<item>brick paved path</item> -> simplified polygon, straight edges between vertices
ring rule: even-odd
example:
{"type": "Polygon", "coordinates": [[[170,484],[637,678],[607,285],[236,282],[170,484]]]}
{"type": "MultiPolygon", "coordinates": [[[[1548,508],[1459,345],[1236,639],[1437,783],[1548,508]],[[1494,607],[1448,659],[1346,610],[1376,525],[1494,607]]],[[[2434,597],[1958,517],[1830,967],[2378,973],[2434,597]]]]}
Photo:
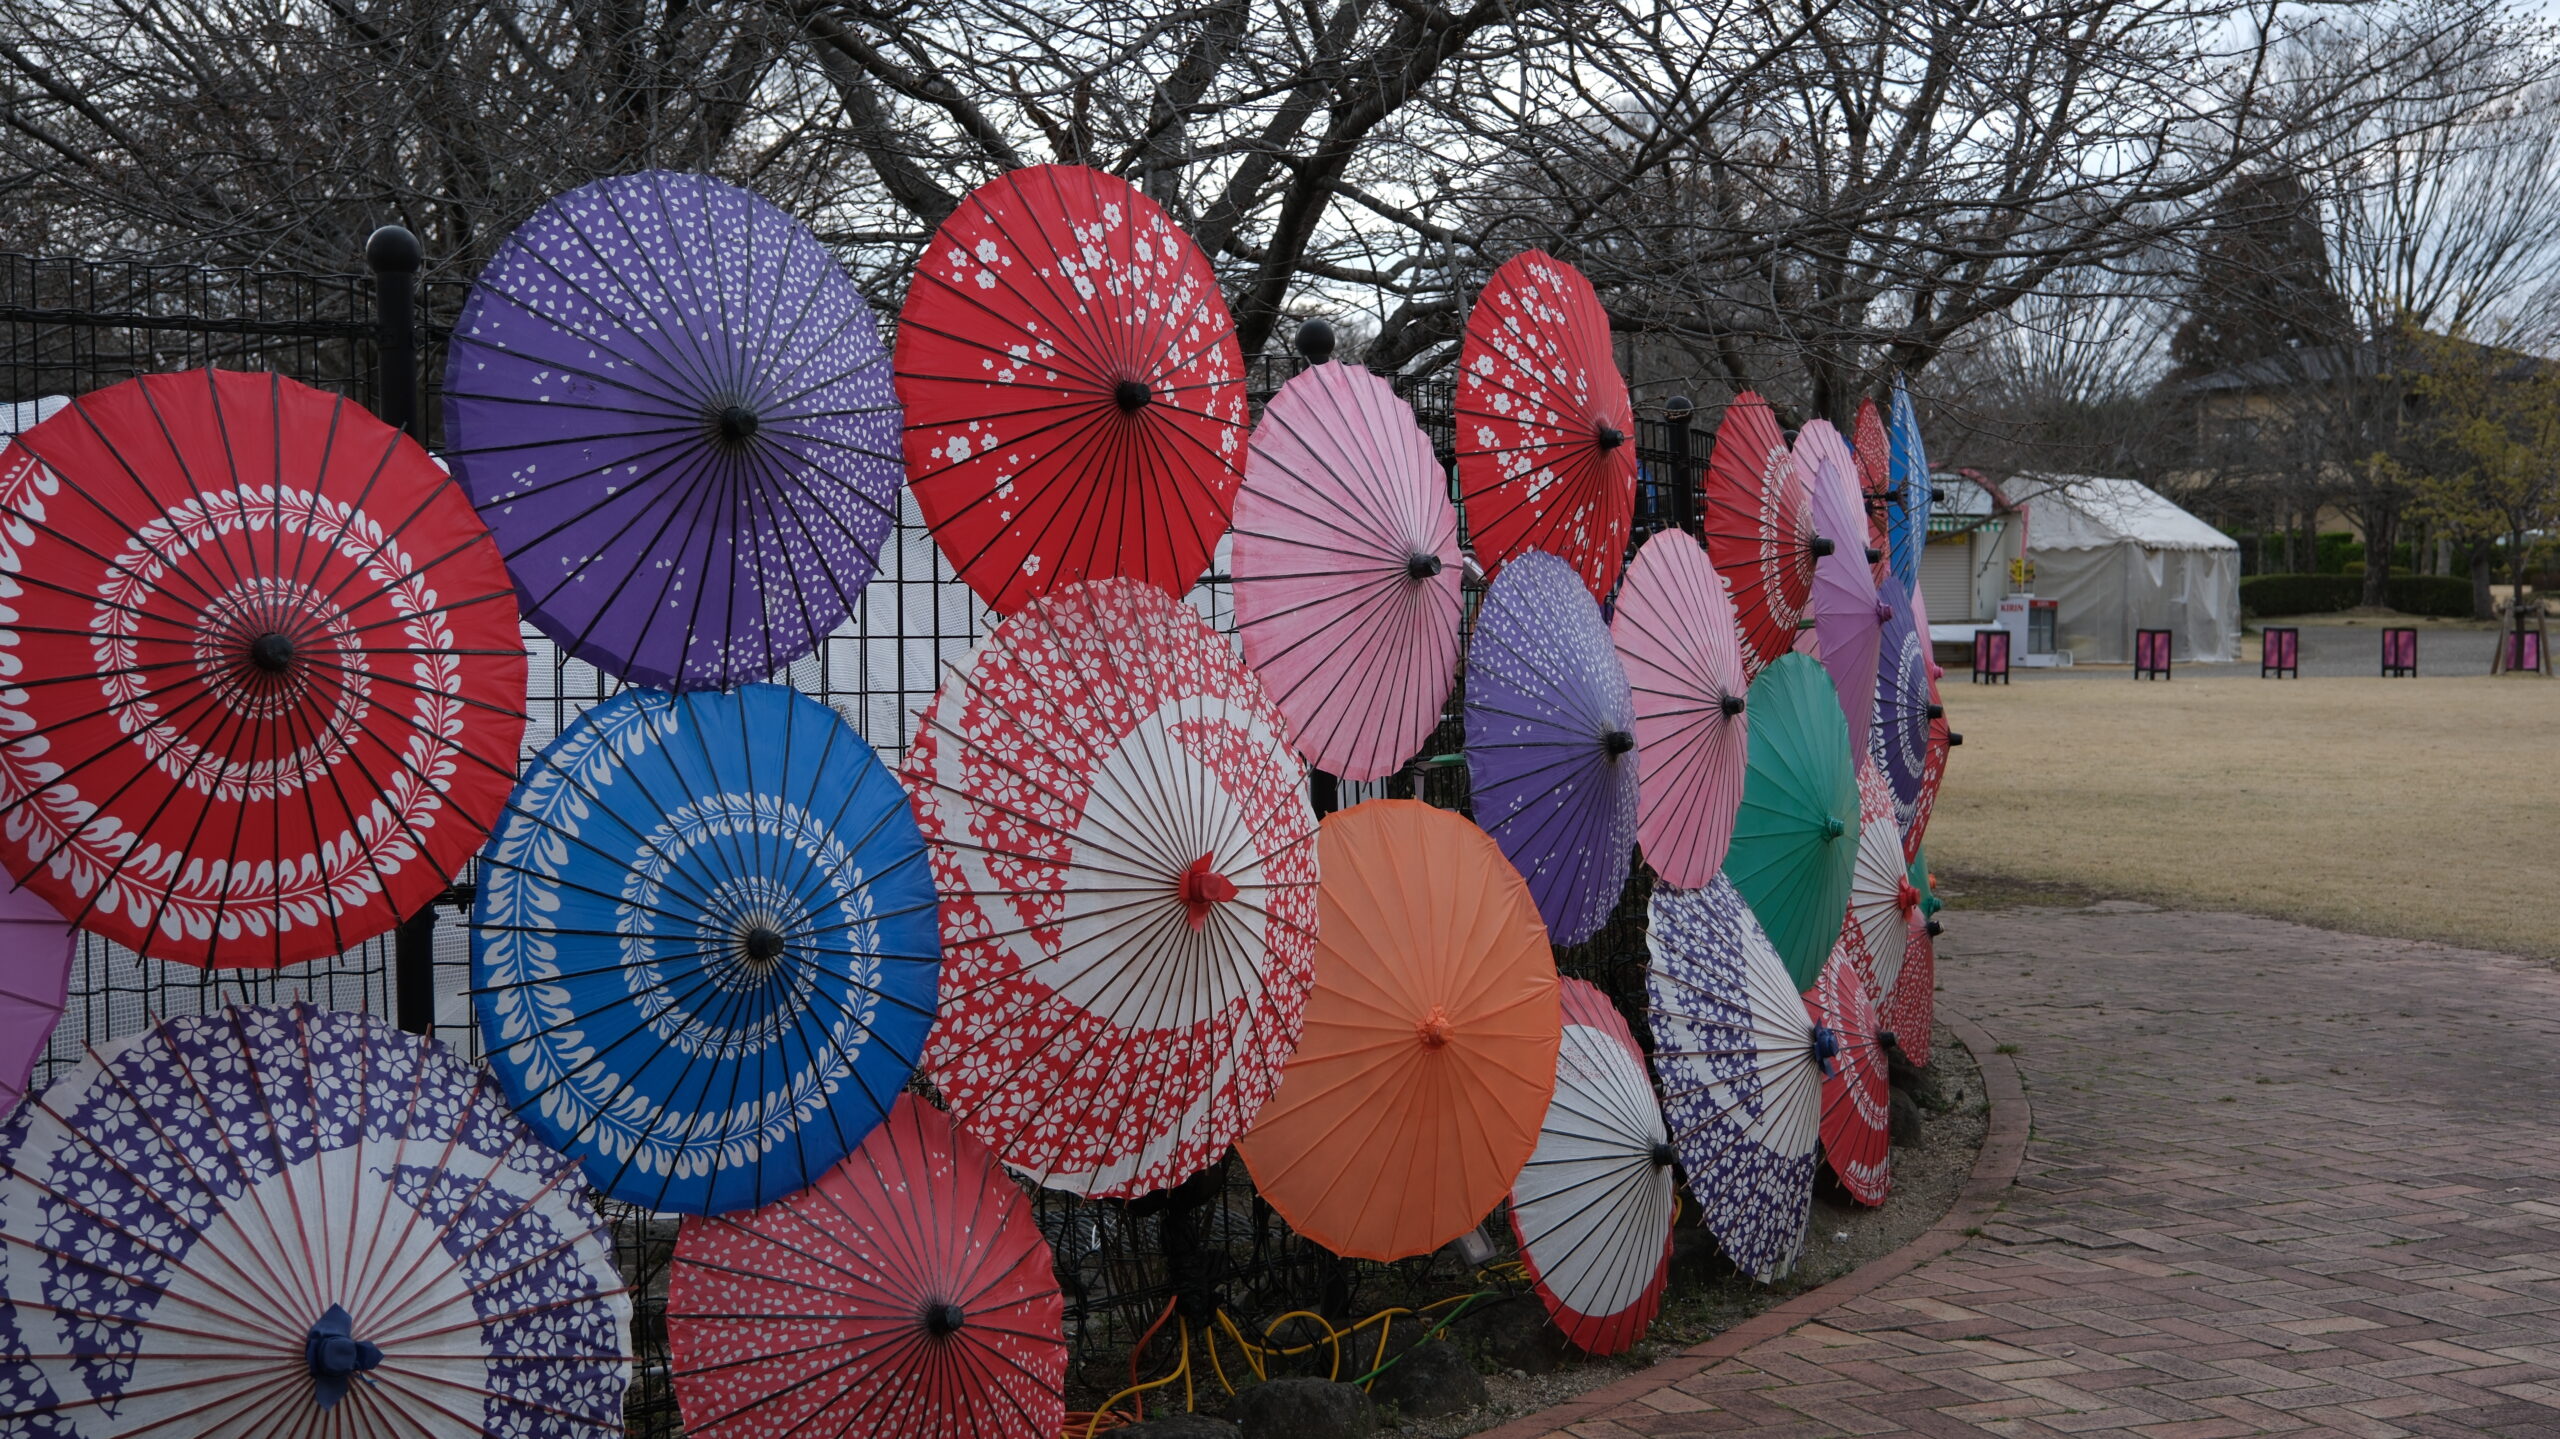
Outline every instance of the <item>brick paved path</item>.
{"type": "Polygon", "coordinates": [[[2091,1435],[2195,1439],[2261,1434],[2560,1436],[2560,971],[2506,956],[2344,936],[2254,919],[2107,908],[2117,912],[1954,913],[1942,972],[1947,998],[2016,1050],[2033,1113],[2033,1136],[2007,1208],[1977,1237],[1796,1330],[1560,1432],[1578,1436],[2091,1435]]]}

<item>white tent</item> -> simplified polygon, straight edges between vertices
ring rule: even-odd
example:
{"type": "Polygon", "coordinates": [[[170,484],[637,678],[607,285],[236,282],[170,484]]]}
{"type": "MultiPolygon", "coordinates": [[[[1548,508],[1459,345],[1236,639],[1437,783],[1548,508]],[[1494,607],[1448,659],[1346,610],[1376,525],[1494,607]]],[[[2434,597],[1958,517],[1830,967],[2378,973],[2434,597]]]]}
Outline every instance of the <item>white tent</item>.
{"type": "Polygon", "coordinates": [[[2081,663],[2130,663],[2136,628],[2171,630],[2174,660],[2219,663],[2235,659],[2239,641],[2238,543],[2135,480],[2081,476],[2020,476],[2007,489],[2026,514],[2026,551],[2035,571],[2034,592],[2057,602],[2055,644],[2081,663]]]}

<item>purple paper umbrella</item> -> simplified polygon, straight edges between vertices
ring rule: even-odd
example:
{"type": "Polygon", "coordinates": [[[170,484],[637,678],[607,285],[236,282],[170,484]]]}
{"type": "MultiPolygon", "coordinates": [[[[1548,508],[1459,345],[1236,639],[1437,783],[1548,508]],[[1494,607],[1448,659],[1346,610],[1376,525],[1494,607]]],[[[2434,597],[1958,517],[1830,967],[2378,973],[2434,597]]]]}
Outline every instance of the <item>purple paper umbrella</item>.
{"type": "Polygon", "coordinates": [[[445,390],[450,462],[497,538],[529,619],[571,653],[631,682],[673,689],[728,688],[765,677],[809,654],[857,603],[895,518],[903,470],[900,417],[870,307],[825,247],[800,223],[760,198],[709,177],[654,171],[602,180],[557,197],[507,238],[473,287],[452,337],[445,390]]]}
{"type": "Polygon", "coordinates": [[[1710,886],[1690,891],[1657,886],[1650,899],[1647,984],[1655,1046],[1652,1056],[1672,1140],[1706,1224],[1736,1265],[1766,1283],[1784,1275],[1802,1251],[1815,1175],[1823,1080],[1837,1060],[1838,1038],[1819,1027],[1770,941],[1731,882],[1719,876],[1710,886]]]}
{"type": "MultiPolygon", "coordinates": [[[[1918,631],[1915,604],[1904,594],[1892,607],[1892,617],[1883,625],[1875,691],[1872,754],[1892,793],[1897,827],[1907,834],[1917,811],[1927,757],[1931,705],[1929,700],[1930,662],[1926,638],[1918,631]]],[[[1899,589],[1899,580],[1888,580],[1887,585],[1899,589]]]]}
{"type": "Polygon", "coordinates": [[[1881,627],[1891,611],[1879,598],[1869,544],[1870,531],[1850,449],[1827,420],[1807,423],[1793,447],[1800,466],[1809,473],[1815,533],[1833,542],[1833,551],[1816,559],[1810,602],[1822,664],[1833,680],[1849,727],[1852,755],[1867,752],[1881,627]]]}
{"type": "Polygon", "coordinates": [[[63,1013],[77,940],[73,927],[35,892],[14,886],[0,889],[0,1003],[0,1118],[5,1118],[19,1103],[63,1013]]]}
{"type": "Polygon", "coordinates": [[[1488,589],[1477,618],[1466,668],[1465,743],[1476,819],[1521,872],[1555,943],[1585,940],[1606,922],[1628,878],[1637,823],[1639,782],[1631,689],[1598,607],[1573,567],[1541,550],[1514,558],[1488,589]]]}

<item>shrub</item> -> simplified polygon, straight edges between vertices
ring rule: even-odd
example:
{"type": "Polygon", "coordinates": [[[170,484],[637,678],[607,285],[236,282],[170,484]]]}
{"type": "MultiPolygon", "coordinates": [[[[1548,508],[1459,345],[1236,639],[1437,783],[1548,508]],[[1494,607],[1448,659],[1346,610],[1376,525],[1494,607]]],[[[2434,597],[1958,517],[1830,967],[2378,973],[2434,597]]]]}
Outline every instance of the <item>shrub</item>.
{"type": "Polygon", "coordinates": [[[2271,616],[2328,613],[2351,609],[2361,602],[2362,576],[2329,574],[2270,574],[2243,578],[2238,585],[2244,613],[2251,616],[2271,616]]]}
{"type": "Polygon", "coordinates": [[[2473,596],[2468,577],[2444,576],[2395,575],[2386,581],[2385,598],[2388,607],[2406,614],[2468,619],[2473,613],[2473,596]]]}

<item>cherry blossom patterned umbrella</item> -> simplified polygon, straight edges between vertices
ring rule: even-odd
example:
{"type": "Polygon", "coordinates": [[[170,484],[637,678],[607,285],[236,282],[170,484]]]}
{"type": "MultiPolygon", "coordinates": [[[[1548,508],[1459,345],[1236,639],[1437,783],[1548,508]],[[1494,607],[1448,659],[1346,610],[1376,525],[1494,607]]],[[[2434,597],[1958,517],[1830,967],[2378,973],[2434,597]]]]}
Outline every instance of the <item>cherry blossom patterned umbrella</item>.
{"type": "Polygon", "coordinates": [[[857,603],[898,513],[899,415],[869,305],[829,250],[800,222],[758,196],[707,176],[654,170],[603,179],[556,197],[503,241],[470,291],[449,345],[444,397],[451,464],[498,538],[531,621],[567,651],[629,681],[668,689],[725,688],[763,678],[812,653],[857,603]]]}
{"type": "Polygon", "coordinates": [[[1526,551],[1541,550],[1565,560],[1598,601],[1610,596],[1624,559],[1632,519],[1638,468],[1632,407],[1616,364],[1607,316],[1589,282],[1574,267],[1538,250],[1516,255],[1494,271],[1467,319],[1455,405],[1459,484],[1473,548],[1486,571],[1496,573],[1526,551]]]}
{"type": "Polygon", "coordinates": [[[461,490],[415,443],[348,401],[273,375],[209,370],[142,377],[81,398],[17,437],[0,461],[0,516],[11,522],[10,597],[0,631],[17,676],[0,706],[0,826],[8,869],[67,919],[144,955],[202,965],[272,967],[342,952],[411,918],[448,886],[502,809],[514,781],[527,673],[512,586],[488,531],[461,490]]]}
{"type": "Polygon", "coordinates": [[[1657,887],[1650,898],[1648,990],[1654,1066],[1664,1098],[1670,1134],[1705,1223],[1737,1266],[1765,1283],[1785,1275],[1802,1251],[1816,1171],[1822,1088],[1835,1046],[1817,1026],[1786,967],[1731,882],[1720,877],[1707,887],[1691,890],[1657,887]]]}
{"type": "Polygon", "coordinates": [[[1820,1133],[1825,1162],[1853,1198],[1868,1206],[1882,1205],[1891,1188],[1888,1118],[1888,1065],[1877,1036],[1879,1029],[1874,1002],[1858,968],[1849,938],[1845,934],[1807,997],[1818,1025],[1832,1036],[1836,1050],[1822,1084],[1820,1133]]]}
{"type": "Polygon", "coordinates": [[[1540,551],[1517,558],[1486,591],[1469,647],[1465,746],[1476,818],[1521,872],[1556,943],[1576,944],[1598,931],[1613,911],[1630,873],[1640,794],[1634,708],[1625,672],[1597,606],[1565,563],[1540,551]]]}
{"type": "Polygon", "coordinates": [[[1850,942],[1861,974],[1869,983],[1871,997],[1880,1000],[1889,989],[1902,963],[1907,924],[1915,913],[1920,898],[1907,882],[1899,828],[1895,822],[1890,791],[1871,759],[1862,758],[1857,767],[1860,807],[1859,840],[1851,871],[1845,938],[1850,942]]]}
{"type": "Polygon", "coordinates": [[[1011,170],[966,195],[922,252],[900,316],[895,361],[910,486],[935,539],[959,576],[1001,614],[1076,580],[1124,575],[1181,595],[1200,578],[1227,523],[1245,457],[1247,414],[1242,360],[1216,276],[1208,260],[1153,200],[1118,177],[1081,166],[1047,165],[1011,170]]]}
{"type": "Polygon", "coordinates": [[[613,1439],[623,1433],[630,1311],[608,1227],[576,1180],[576,1167],[515,1120],[487,1072],[446,1047],[365,1014],[295,1004],[172,1019],[91,1054],[0,1124],[0,1370],[0,1409],[13,1433],[72,1439],[141,1435],[244,1439],[290,1436],[519,1435],[534,1439],[613,1439]]]}
{"type": "Polygon", "coordinates": [[[1893,388],[1889,421],[1889,528],[1893,539],[1891,561],[1894,574],[1906,592],[1917,593],[1920,589],[1920,558],[1927,536],[1935,496],[1931,475],[1915,412],[1903,382],[1897,378],[1893,388]]]}
{"type": "Polygon", "coordinates": [[[1591,1354],[1614,1354],[1632,1346],[1659,1311],[1668,1274],[1675,1203],[1674,1150],[1640,1050],[1626,1022],[1603,993],[1586,981],[1562,980],[1562,1032],[1555,1084],[1536,1148],[1512,1187],[1510,1217],[1525,1266],[1551,1318],[1571,1343],[1591,1354]]]}
{"type": "Polygon", "coordinates": [[[1821,662],[1830,674],[1848,727],[1852,754],[1863,756],[1868,752],[1881,630],[1892,610],[1880,599],[1866,554],[1867,523],[1849,450],[1828,422],[1816,420],[1804,427],[1795,446],[1798,463],[1812,490],[1816,528],[1834,547],[1818,559],[1810,597],[1821,662]]]}
{"type": "Polygon", "coordinates": [[[1281,715],[1227,642],[1180,600],[1135,579],[1081,582],[1031,602],[1005,621],[933,698],[906,759],[906,787],[933,856],[945,952],[940,1009],[922,1066],[963,1128],[1035,1183],[1096,1197],[1121,1197],[1173,1185],[1217,1159],[1262,1109],[1298,1039],[1311,973],[1316,917],[1316,824],[1281,715]]]}
{"type": "Polygon", "coordinates": [[[41,898],[25,888],[0,889],[0,953],[8,957],[0,966],[0,1119],[5,1119],[27,1092],[35,1064],[43,1057],[63,1012],[78,941],[77,932],[41,898]]]}
{"type": "Polygon", "coordinates": [[[1291,724],[1299,749],[1319,767],[1344,778],[1370,780],[1393,773],[1420,749],[1438,722],[1455,679],[1461,610],[1457,519],[1429,441],[1387,381],[1364,370],[1327,362],[1291,378],[1265,408],[1251,442],[1243,488],[1236,499],[1232,561],[1234,603],[1246,658],[1291,724]]]}
{"type": "Polygon", "coordinates": [[[1612,636],[1632,689],[1640,766],[1638,836],[1646,860],[1665,883],[1687,888],[1710,882],[1723,862],[1741,797],[1748,745],[1745,682],[1729,597],[1701,548],[1686,533],[1667,529],[1647,539],[1629,568],[1610,623],[1612,636]]]}
{"type": "Polygon", "coordinates": [[[1905,595],[1882,630],[1870,751],[1892,792],[1897,829],[1907,834],[1915,817],[1926,763],[1930,722],[1939,717],[1933,713],[1930,695],[1932,661],[1928,653],[1925,613],[1915,597],[1905,595]]]}
{"type": "Polygon", "coordinates": [[[1941,928],[1934,916],[1940,905],[1930,883],[1924,854],[1911,860],[1906,880],[1920,896],[1906,936],[1903,962],[1878,1011],[1880,1029],[1895,1036],[1896,1044],[1913,1064],[1925,1067],[1931,1060],[1935,981],[1935,940],[1941,928]]]}
{"type": "Polygon", "coordinates": [[[1929,721],[1927,756],[1911,821],[1905,831],[1904,844],[1906,856],[1916,856],[1924,837],[1953,747],[1962,744],[1962,735],[1952,730],[1944,711],[1936,666],[1932,665],[1932,676],[1929,682],[1930,711],[1935,717],[1929,721]]]}
{"type": "Polygon", "coordinates": [[[1817,557],[1829,552],[1830,542],[1816,535],[1810,491],[1766,401],[1746,390],[1727,405],[1718,426],[1703,487],[1707,555],[1730,589],[1746,676],[1756,677],[1768,664],[1794,648],[1801,622],[1810,617],[1809,602],[1817,557]]]}
{"type": "Polygon", "coordinates": [[[1029,1197],[947,1115],[905,1095],[855,1151],[805,1189],[752,1212],[686,1220],[677,1239],[668,1285],[667,1326],[675,1392],[686,1434],[701,1439],[776,1439],[788,1435],[894,1435],[908,1439],[1057,1439],[1066,1359],[1060,1288],[1029,1197]]]}

